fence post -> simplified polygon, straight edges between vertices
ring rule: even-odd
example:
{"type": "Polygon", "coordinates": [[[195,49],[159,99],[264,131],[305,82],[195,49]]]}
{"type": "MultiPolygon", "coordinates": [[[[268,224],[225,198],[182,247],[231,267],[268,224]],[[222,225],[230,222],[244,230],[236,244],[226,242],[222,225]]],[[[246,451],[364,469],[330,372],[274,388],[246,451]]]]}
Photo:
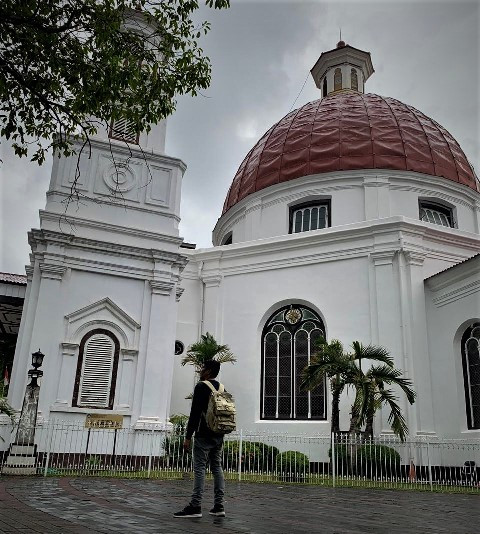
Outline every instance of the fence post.
{"type": "Polygon", "coordinates": [[[150,478],[151,472],[152,459],[153,453],[154,433],[154,428],[152,424],[151,435],[151,439],[149,457],[148,463],[147,478],[150,478]]]}
{"type": "Polygon", "coordinates": [[[432,469],[430,455],[430,450],[428,438],[427,439],[426,443],[427,445],[427,456],[428,468],[428,472],[430,487],[430,488],[432,492],[433,490],[432,469]]]}
{"type": "MultiPolygon", "coordinates": [[[[46,477],[48,469],[50,457],[51,446],[53,439],[53,430],[54,432],[53,425],[49,436],[47,434],[47,441],[46,439],[47,445],[47,452],[45,461],[44,470],[43,476],[46,477]]],[[[50,424],[51,423],[47,422],[47,431],[48,433],[48,428],[50,424]]]]}
{"type": "Polygon", "coordinates": [[[239,448],[238,457],[238,480],[241,481],[242,469],[242,457],[243,437],[243,430],[240,430],[239,448]]]}
{"type": "Polygon", "coordinates": [[[336,433],[332,432],[331,437],[331,452],[332,472],[332,483],[334,488],[336,487],[336,483],[335,479],[336,475],[336,468],[335,447],[335,434],[336,433]]]}

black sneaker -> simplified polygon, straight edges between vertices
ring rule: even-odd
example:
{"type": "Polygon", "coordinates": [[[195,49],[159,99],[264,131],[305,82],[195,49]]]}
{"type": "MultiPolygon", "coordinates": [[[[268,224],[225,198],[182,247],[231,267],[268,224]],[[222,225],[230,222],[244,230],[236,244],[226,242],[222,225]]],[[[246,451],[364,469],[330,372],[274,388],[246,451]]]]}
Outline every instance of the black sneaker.
{"type": "Polygon", "coordinates": [[[209,512],[209,514],[214,516],[221,517],[225,517],[226,514],[225,513],[224,507],[221,505],[215,505],[209,512]]]}
{"type": "Polygon", "coordinates": [[[202,514],[201,507],[196,507],[189,505],[187,505],[183,510],[178,512],[174,513],[174,517],[177,518],[201,518],[202,514]]]}

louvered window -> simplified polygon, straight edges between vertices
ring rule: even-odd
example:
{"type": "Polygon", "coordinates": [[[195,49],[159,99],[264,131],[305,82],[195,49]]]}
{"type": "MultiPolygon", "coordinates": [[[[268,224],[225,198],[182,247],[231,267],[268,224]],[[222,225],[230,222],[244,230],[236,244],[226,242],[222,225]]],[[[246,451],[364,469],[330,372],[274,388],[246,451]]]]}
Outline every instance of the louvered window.
{"type": "Polygon", "coordinates": [[[469,429],[480,429],[480,323],[476,323],[467,329],[462,338],[462,357],[466,408],[467,424],[469,429]]]}
{"type": "Polygon", "coordinates": [[[138,144],[139,138],[139,133],[135,130],[134,122],[122,118],[111,122],[109,137],[114,139],[123,141],[134,144],[138,144]]]}
{"type": "Polygon", "coordinates": [[[334,91],[341,90],[342,88],[342,72],[340,68],[336,68],[334,72],[334,91]]]}
{"type": "Polygon", "coordinates": [[[109,331],[101,330],[95,330],[86,335],[81,342],[74,394],[73,404],[80,407],[101,408],[111,409],[113,406],[118,360],[119,346],[118,341],[109,331]]]}
{"type": "Polygon", "coordinates": [[[358,91],[358,79],[356,70],[352,68],[351,71],[351,89],[357,91],[358,91]]]}
{"type": "Polygon", "coordinates": [[[325,383],[309,392],[300,390],[301,377],[304,369],[309,363],[315,348],[316,341],[324,335],[324,328],[320,317],[313,311],[303,306],[291,305],[276,311],[267,322],[263,332],[262,341],[262,378],[261,415],[262,419],[292,420],[325,419],[326,415],[325,401],[326,397],[325,383]]]}

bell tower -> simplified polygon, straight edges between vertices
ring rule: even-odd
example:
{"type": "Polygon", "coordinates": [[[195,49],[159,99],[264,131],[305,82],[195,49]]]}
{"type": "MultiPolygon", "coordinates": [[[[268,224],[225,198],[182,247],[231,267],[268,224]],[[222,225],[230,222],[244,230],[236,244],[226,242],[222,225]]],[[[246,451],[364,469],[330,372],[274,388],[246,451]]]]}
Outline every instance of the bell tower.
{"type": "Polygon", "coordinates": [[[83,423],[87,414],[112,414],[123,417],[126,425],[161,429],[168,422],[173,370],[177,303],[183,290],[180,286],[181,273],[187,261],[180,248],[183,240],[179,235],[181,184],[186,167],[182,161],[165,154],[166,121],[162,120],[148,132],[136,132],[126,120],[117,120],[102,128],[86,142],[75,141],[76,153],[66,157],[55,157],[44,211],[40,210],[40,226],[28,232],[31,250],[26,299],[21,322],[9,395],[10,402],[16,408],[21,407],[30,354],[40,346],[45,355],[43,383],[40,394],[39,408],[43,416],[83,423]]]}
{"type": "Polygon", "coordinates": [[[370,53],[358,49],[351,46],[340,40],[335,49],[322,53],[312,69],[311,73],[317,87],[321,90],[322,98],[334,93],[349,91],[364,93],[365,82],[373,74],[374,70],[371,58],[370,53]]]}

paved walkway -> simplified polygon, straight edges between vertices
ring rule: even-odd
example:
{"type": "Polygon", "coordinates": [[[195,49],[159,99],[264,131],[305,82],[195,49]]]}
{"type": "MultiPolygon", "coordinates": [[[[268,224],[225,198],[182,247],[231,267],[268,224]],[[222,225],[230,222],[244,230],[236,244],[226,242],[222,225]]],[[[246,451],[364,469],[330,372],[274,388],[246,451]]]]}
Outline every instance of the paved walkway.
{"type": "Polygon", "coordinates": [[[337,489],[297,485],[228,483],[226,497],[227,518],[215,518],[208,515],[213,489],[207,481],[204,515],[202,519],[176,519],[171,515],[188,503],[192,481],[177,481],[77,478],[45,478],[0,477],[0,533],[20,532],[59,533],[107,533],[111,532],[132,533],[233,533],[280,534],[303,533],[340,534],[361,533],[410,534],[414,533],[477,534],[480,530],[480,496],[404,491],[367,490],[343,488],[337,489]]]}

